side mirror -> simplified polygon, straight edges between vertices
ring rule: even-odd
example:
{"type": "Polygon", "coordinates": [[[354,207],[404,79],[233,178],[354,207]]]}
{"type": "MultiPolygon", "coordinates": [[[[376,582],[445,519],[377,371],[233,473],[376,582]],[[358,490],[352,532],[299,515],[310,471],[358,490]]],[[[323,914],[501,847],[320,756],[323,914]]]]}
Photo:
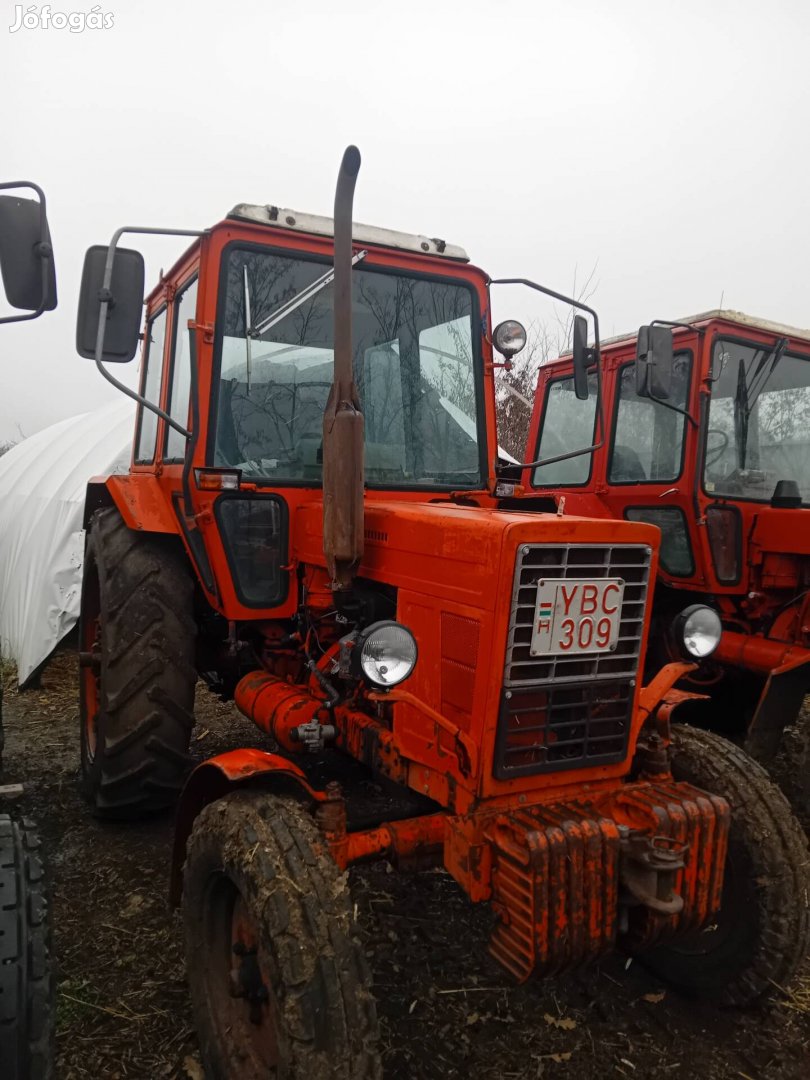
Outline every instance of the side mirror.
{"type": "Polygon", "coordinates": [[[108,247],[99,245],[90,248],[86,254],[82,277],[78,311],[76,345],[79,355],[89,359],[95,359],[102,299],[107,299],[108,303],[101,359],[106,362],[125,363],[134,357],[138,347],[144,292],[145,269],[143,257],[139,251],[115,248],[109,293],[105,297],[102,293],[108,247]]]}
{"type": "Polygon", "coordinates": [[[671,393],[673,362],[673,333],[671,327],[654,325],[640,327],[638,334],[635,368],[636,392],[638,396],[656,399],[668,399],[671,393]]]}
{"type": "Polygon", "coordinates": [[[587,320],[584,316],[575,315],[573,325],[573,369],[575,396],[580,400],[587,400],[589,396],[588,377],[588,368],[593,362],[593,350],[588,348],[587,342],[588,328],[587,320]]]}
{"type": "Polygon", "coordinates": [[[55,309],[57,303],[55,272],[49,228],[40,202],[12,195],[0,196],[0,270],[8,302],[13,308],[38,312],[55,309]]]}

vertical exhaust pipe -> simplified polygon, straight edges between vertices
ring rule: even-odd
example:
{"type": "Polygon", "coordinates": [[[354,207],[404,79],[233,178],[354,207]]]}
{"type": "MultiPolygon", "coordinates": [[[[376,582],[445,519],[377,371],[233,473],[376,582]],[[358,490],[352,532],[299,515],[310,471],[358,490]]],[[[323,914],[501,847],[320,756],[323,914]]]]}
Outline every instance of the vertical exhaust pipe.
{"type": "Polygon", "coordinates": [[[353,374],[352,313],[352,222],[354,190],[361,160],[359,149],[349,145],[343,156],[336,189],[334,212],[334,373],[323,421],[323,547],[333,591],[348,590],[363,554],[364,530],[364,422],[353,374]]]}

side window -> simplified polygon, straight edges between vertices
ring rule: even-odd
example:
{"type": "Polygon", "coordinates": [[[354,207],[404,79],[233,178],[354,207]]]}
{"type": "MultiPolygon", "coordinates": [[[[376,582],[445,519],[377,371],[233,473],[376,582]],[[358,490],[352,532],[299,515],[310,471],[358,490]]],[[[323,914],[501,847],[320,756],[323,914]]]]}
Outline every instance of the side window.
{"type": "MultiPolygon", "coordinates": [[[[141,392],[143,397],[155,404],[159,404],[166,326],[167,310],[165,307],[157,316],[147,323],[145,332],[144,373],[141,392]]],[[[139,406],[139,425],[135,461],[140,464],[151,463],[155,457],[158,416],[152,411],[139,406]]]]}
{"type": "Polygon", "coordinates": [[[672,392],[666,404],[636,396],[634,363],[623,365],[619,372],[619,393],[610,459],[608,479],[612,483],[667,482],[676,480],[681,474],[683,446],[686,418],[669,405],[685,411],[687,405],[691,362],[691,354],[682,352],[675,355],[673,365],[672,392]]]}
{"type": "MultiPolygon", "coordinates": [[[[589,396],[585,402],[575,396],[573,376],[551,381],[547,387],[541,424],[541,431],[536,456],[537,461],[591,446],[594,442],[597,384],[595,373],[588,376],[589,396]]],[[[533,486],[560,486],[581,485],[587,483],[591,470],[591,454],[582,454],[572,458],[535,468],[532,479],[533,486]]]]}
{"type": "Polygon", "coordinates": [[[626,520],[644,522],[658,527],[661,531],[660,563],[663,570],[673,576],[688,577],[694,573],[694,563],[685,514],[679,507],[629,507],[625,512],[626,520]]]}
{"type": "MultiPolygon", "coordinates": [[[[176,295],[174,306],[174,327],[173,354],[171,368],[171,381],[167,410],[172,419],[187,429],[189,422],[189,402],[191,369],[188,321],[196,317],[197,280],[195,279],[176,295]]],[[[166,424],[167,429],[165,461],[182,461],[185,455],[186,440],[180,433],[166,424]]]]}

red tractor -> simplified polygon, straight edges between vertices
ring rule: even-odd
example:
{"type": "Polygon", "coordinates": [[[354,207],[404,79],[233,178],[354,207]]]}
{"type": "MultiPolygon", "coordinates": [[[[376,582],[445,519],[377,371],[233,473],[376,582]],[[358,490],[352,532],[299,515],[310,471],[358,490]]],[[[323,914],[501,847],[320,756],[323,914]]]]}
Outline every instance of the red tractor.
{"type": "MultiPolygon", "coordinates": [[[[268,205],[239,205],[220,223],[200,234],[147,298],[139,405],[131,470],[90,483],[81,624],[81,733],[84,792],[99,815],[122,819],[179,803],[172,894],[183,907],[189,982],[208,1077],[379,1077],[375,1008],[363,954],[355,938],[346,869],[361,858],[444,866],[472,901],[489,901],[497,918],[489,951],[517,980],[583,963],[619,946],[685,990],[741,1005],[790,980],[808,942],[808,876],[804,838],[779,791],[740,750],[709,733],[669,728],[674,682],[696,667],[688,635],[680,656],[642,682],[659,535],[648,523],[521,512],[496,476],[495,349],[510,357],[521,344],[517,323],[490,328],[490,279],[460,249],[441,240],[352,224],[352,201],[360,154],[352,146],[344,155],[331,220],[268,205]],[[204,761],[185,783],[197,677],[235,704],[275,741],[275,751],[244,747],[204,761]]],[[[131,360],[138,346],[143,286],[143,259],[118,241],[87,253],[76,344],[111,379],[104,362],[131,360]]]]}
{"type": "MultiPolygon", "coordinates": [[[[655,323],[639,332],[603,344],[600,365],[602,393],[597,406],[595,356],[580,343],[577,354],[541,368],[527,452],[534,459],[558,459],[523,468],[525,494],[550,497],[567,512],[645,522],[659,526],[662,536],[649,659],[659,664],[677,651],[673,624],[687,597],[716,609],[724,630],[718,647],[682,684],[707,696],[708,706],[688,702],[687,715],[728,735],[745,739],[746,749],[761,761],[770,762],[778,748],[784,727],[796,718],[810,683],[810,333],[727,311],[716,311],[674,324],[655,323]],[[586,399],[577,400],[574,366],[595,392],[586,399]],[[558,456],[599,442],[592,453],[558,456]]],[[[810,778],[804,769],[805,797],[810,796],[810,778]]]]}
{"type": "MultiPolygon", "coordinates": [[[[32,821],[0,812],[0,1074],[4,1080],[46,1080],[52,1075],[54,1030],[53,974],[50,953],[50,913],[38,835],[32,821]]],[[[55,309],[57,300],[54,264],[43,190],[29,181],[0,183],[0,193],[31,189],[39,198],[23,198],[16,194],[0,194],[0,273],[9,305],[26,313],[0,317],[0,325],[36,319],[44,312],[55,309]]],[[[20,784],[0,784],[0,802],[23,794],[20,784]]],[[[4,746],[2,715],[2,680],[0,676],[0,765],[4,746]]]]}

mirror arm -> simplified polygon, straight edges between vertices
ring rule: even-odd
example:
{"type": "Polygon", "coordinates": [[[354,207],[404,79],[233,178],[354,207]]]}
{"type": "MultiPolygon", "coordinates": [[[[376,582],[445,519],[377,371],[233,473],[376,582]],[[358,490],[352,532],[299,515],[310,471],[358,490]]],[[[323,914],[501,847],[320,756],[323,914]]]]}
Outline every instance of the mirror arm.
{"type": "Polygon", "coordinates": [[[660,399],[649,393],[646,399],[669,409],[685,417],[688,422],[697,430],[699,426],[698,421],[686,410],[679,407],[665,400],[660,399]]]}
{"type": "Polygon", "coordinates": [[[530,462],[511,464],[498,467],[496,471],[499,476],[504,475],[509,470],[520,470],[533,469],[543,465],[551,464],[598,451],[604,446],[604,434],[600,439],[591,446],[575,450],[530,462]]]}
{"type": "Polygon", "coordinates": [[[553,463],[596,451],[604,447],[606,436],[606,422],[604,412],[604,398],[602,392],[601,353],[598,316],[595,310],[581,302],[524,278],[511,278],[507,279],[490,279],[489,285],[506,284],[523,285],[590,314],[594,323],[594,344],[593,353],[596,370],[597,388],[597,411],[599,438],[592,446],[539,461],[522,464],[521,468],[535,468],[542,464],[553,463]]]}
{"type": "Polygon", "coordinates": [[[124,226],[115,231],[107,251],[103,281],[99,295],[100,305],[95,354],[96,366],[102,376],[121,392],[157,415],[188,440],[192,433],[174,420],[163,410],[136,392],[132,390],[109,373],[102,364],[104,342],[108,312],[111,305],[112,295],[111,290],[112,274],[116,248],[121,238],[125,233],[200,237],[205,234],[199,230],[168,229],[149,227],[124,226]]]}
{"type": "Polygon", "coordinates": [[[151,411],[166,422],[186,439],[190,438],[191,432],[171,418],[164,410],[150,402],[138,393],[132,390],[113,376],[102,364],[97,358],[96,365],[101,375],[119,391],[151,411]]]}
{"type": "Polygon", "coordinates": [[[0,191],[4,190],[22,188],[29,188],[37,194],[39,201],[40,231],[40,238],[36,246],[41,262],[42,287],[40,303],[36,310],[23,315],[13,315],[0,318],[0,325],[28,321],[38,318],[45,310],[50,299],[50,279],[49,266],[53,258],[53,252],[51,246],[46,242],[47,226],[46,198],[43,190],[36,184],[30,181],[15,181],[0,184],[0,191]]]}

